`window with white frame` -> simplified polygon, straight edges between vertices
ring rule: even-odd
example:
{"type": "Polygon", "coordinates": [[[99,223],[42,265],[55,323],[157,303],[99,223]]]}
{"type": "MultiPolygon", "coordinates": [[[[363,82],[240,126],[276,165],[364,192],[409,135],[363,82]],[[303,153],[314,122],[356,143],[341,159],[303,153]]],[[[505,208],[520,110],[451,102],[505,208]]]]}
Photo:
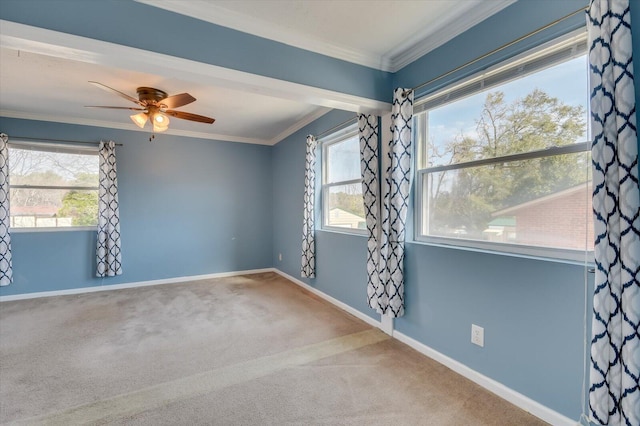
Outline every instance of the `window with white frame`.
{"type": "Polygon", "coordinates": [[[15,229],[26,228],[64,228],[96,226],[98,213],[98,180],[99,162],[97,150],[40,143],[24,143],[17,141],[9,144],[10,219],[10,226],[15,229]]]}
{"type": "Polygon", "coordinates": [[[320,140],[322,148],[322,221],[324,229],[361,233],[366,232],[366,224],[361,181],[359,137],[357,127],[354,125],[320,140]]]}
{"type": "Polygon", "coordinates": [[[590,146],[588,142],[588,98],[586,34],[582,31],[547,44],[464,81],[444,88],[416,102],[414,124],[417,149],[416,239],[420,240],[565,259],[584,260],[585,252],[593,250],[593,227],[591,216],[590,146]]]}

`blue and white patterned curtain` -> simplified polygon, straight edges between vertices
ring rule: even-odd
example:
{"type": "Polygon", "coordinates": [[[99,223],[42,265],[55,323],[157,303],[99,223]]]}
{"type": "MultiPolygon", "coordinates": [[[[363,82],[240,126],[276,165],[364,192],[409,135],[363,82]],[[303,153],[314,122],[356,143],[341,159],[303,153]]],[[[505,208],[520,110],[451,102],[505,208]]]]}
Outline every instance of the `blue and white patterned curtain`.
{"type": "Polygon", "coordinates": [[[96,276],[100,277],[122,275],[119,208],[118,199],[117,174],[115,148],[115,142],[100,142],[99,149],[99,201],[97,247],[97,269],[96,276]]]}
{"type": "Polygon", "coordinates": [[[405,223],[407,214],[411,179],[411,145],[412,137],[411,130],[413,110],[413,90],[397,88],[394,92],[391,122],[392,139],[389,143],[387,155],[389,163],[382,180],[383,189],[380,249],[380,283],[378,287],[378,312],[393,318],[402,316],[404,312],[404,257],[405,223]]]}
{"type": "Polygon", "coordinates": [[[0,133],[0,286],[5,286],[11,284],[13,279],[12,270],[12,257],[11,248],[10,225],[9,192],[9,175],[8,152],[8,137],[5,133],[0,133]]]}
{"type": "Polygon", "coordinates": [[[638,161],[634,82],[633,77],[631,25],[628,0],[591,0],[587,20],[590,47],[589,58],[590,70],[594,221],[595,235],[595,261],[596,265],[593,307],[589,401],[591,417],[601,425],[640,425],[640,192],[638,180],[638,161]]]}
{"type": "Polygon", "coordinates": [[[309,134],[306,140],[305,175],[303,220],[302,241],[301,268],[301,277],[315,278],[315,230],[314,226],[315,184],[316,148],[317,144],[315,137],[309,134]]]}
{"type": "Polygon", "coordinates": [[[380,254],[379,246],[380,236],[380,219],[379,178],[378,117],[371,115],[358,114],[358,122],[360,149],[360,158],[363,198],[366,223],[368,233],[367,248],[367,304],[381,313],[382,308],[379,304],[378,294],[385,293],[380,288],[379,266],[380,254]]]}

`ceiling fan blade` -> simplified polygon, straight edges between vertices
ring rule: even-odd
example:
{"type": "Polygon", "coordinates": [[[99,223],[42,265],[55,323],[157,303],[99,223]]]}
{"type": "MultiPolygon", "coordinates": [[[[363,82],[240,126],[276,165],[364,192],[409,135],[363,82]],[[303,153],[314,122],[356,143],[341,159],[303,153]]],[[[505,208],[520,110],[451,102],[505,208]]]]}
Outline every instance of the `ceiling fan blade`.
{"type": "Polygon", "coordinates": [[[138,111],[146,111],[146,109],[145,108],[127,107],[107,106],[103,106],[89,105],[84,107],[93,108],[97,108],[116,109],[120,109],[138,111]]]}
{"type": "Polygon", "coordinates": [[[208,117],[200,115],[190,113],[186,112],[172,110],[163,111],[164,113],[173,117],[187,120],[205,123],[211,124],[215,122],[215,119],[208,117]]]}
{"type": "Polygon", "coordinates": [[[171,109],[183,106],[192,103],[197,99],[187,93],[180,94],[169,96],[158,102],[161,104],[166,105],[166,108],[171,109]]]}
{"type": "Polygon", "coordinates": [[[123,98],[140,105],[143,106],[145,105],[137,99],[124,93],[103,84],[98,82],[93,81],[89,81],[89,83],[90,83],[97,87],[102,89],[103,90],[114,93],[123,98]]]}

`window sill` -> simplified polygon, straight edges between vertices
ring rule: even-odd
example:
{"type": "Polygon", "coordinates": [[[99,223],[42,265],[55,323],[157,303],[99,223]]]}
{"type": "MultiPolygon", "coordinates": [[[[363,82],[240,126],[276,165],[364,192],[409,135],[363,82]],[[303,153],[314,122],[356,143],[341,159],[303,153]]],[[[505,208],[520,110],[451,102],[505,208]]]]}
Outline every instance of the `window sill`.
{"type": "Polygon", "coordinates": [[[505,256],[550,262],[582,266],[586,265],[590,267],[594,266],[594,255],[593,251],[584,252],[569,250],[551,249],[543,247],[508,245],[504,247],[498,246],[494,243],[485,243],[480,241],[456,240],[443,238],[433,239],[421,239],[407,240],[405,244],[412,244],[450,249],[467,251],[501,256],[505,256]],[[582,259],[578,258],[582,255],[582,259]]]}
{"type": "Polygon", "coordinates": [[[58,232],[81,231],[90,231],[97,232],[97,226],[79,226],[75,227],[51,227],[29,228],[10,228],[10,232],[13,234],[22,233],[30,233],[53,232],[58,232]]]}

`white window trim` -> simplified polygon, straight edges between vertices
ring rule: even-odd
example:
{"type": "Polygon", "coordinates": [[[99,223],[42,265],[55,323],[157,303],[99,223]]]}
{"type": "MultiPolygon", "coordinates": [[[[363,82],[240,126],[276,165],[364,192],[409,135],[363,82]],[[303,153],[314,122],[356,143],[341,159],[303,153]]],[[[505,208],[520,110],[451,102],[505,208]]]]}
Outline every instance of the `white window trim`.
{"type": "Polygon", "coordinates": [[[328,172],[327,168],[328,164],[327,159],[327,148],[333,145],[344,141],[358,135],[357,123],[352,124],[321,139],[319,142],[322,148],[321,161],[322,165],[321,180],[321,203],[322,207],[321,214],[321,230],[346,234],[367,235],[367,229],[348,228],[333,226],[327,224],[329,214],[328,207],[328,192],[331,187],[352,184],[360,184],[361,186],[362,181],[361,177],[356,179],[327,183],[324,182],[328,172]]]}
{"type": "MultiPolygon", "coordinates": [[[[530,257],[552,261],[588,264],[594,264],[594,251],[586,249],[586,240],[584,250],[556,248],[552,247],[526,245],[448,237],[430,236],[421,233],[424,213],[423,204],[424,199],[423,178],[425,174],[443,169],[459,169],[466,166],[487,164],[499,162],[511,157],[536,158],[535,153],[529,152],[501,157],[478,160],[464,164],[458,163],[454,165],[419,168],[420,163],[424,163],[424,158],[418,158],[425,154],[424,149],[416,140],[416,153],[414,160],[415,180],[416,178],[414,201],[414,243],[429,245],[471,250],[504,255],[530,257]]],[[[556,46],[564,47],[563,56],[568,60],[583,54],[578,52],[578,46],[585,44],[586,36],[585,28],[581,28],[508,59],[504,60],[492,67],[442,87],[416,101],[414,109],[414,120],[424,114],[420,113],[463,97],[467,94],[449,99],[447,94],[457,89],[482,80],[489,76],[497,74],[507,69],[520,66],[528,58],[540,56],[556,46]]],[[[588,152],[588,149],[577,150],[577,146],[587,144],[588,141],[564,148],[570,152],[588,152]]],[[[550,66],[559,62],[551,60],[550,66]]],[[[423,137],[416,132],[413,137],[423,137]]],[[[501,84],[510,80],[505,79],[501,84]]],[[[590,219],[585,216],[585,221],[590,219]]]]}
{"type": "Polygon", "coordinates": [[[423,237],[412,241],[407,242],[428,246],[443,247],[452,249],[463,250],[506,256],[535,259],[560,263],[584,265],[594,265],[594,251],[578,250],[560,249],[548,247],[529,246],[496,242],[491,242],[476,240],[458,240],[454,238],[438,237],[423,237]]]}

